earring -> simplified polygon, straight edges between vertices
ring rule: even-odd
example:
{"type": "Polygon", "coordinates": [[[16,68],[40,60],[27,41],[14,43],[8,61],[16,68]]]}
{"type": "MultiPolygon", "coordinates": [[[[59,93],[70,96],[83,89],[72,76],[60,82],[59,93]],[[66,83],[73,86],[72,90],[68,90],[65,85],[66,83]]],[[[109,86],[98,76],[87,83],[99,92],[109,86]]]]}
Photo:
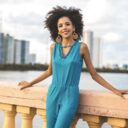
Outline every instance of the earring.
{"type": "Polygon", "coordinates": [[[59,33],[56,39],[57,40],[55,41],[60,43],[62,40],[61,35],[60,37],[59,33]]]}
{"type": "Polygon", "coordinates": [[[73,39],[76,40],[78,39],[78,35],[74,30],[73,35],[73,39]]]}

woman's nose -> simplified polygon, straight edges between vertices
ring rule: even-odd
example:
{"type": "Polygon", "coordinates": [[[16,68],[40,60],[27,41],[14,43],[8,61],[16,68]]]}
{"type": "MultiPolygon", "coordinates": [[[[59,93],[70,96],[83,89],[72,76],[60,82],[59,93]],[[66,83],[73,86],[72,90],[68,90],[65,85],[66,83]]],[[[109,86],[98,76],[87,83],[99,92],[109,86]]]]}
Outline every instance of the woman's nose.
{"type": "Polygon", "coordinates": [[[64,29],[67,28],[66,24],[65,26],[64,24],[62,28],[64,29]]]}

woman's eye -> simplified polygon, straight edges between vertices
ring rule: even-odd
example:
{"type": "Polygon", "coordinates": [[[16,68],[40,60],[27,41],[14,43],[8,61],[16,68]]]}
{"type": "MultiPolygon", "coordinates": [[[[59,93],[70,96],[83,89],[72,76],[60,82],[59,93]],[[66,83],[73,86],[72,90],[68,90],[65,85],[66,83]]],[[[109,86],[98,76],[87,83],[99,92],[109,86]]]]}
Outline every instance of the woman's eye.
{"type": "Polygon", "coordinates": [[[58,24],[58,28],[65,26],[69,26],[71,24],[69,23],[65,23],[64,25],[60,24],[59,26],[58,24]]]}
{"type": "Polygon", "coordinates": [[[58,27],[62,27],[62,25],[58,25],[58,27]]]}
{"type": "Polygon", "coordinates": [[[71,24],[67,23],[66,26],[67,24],[67,26],[71,24]]]}

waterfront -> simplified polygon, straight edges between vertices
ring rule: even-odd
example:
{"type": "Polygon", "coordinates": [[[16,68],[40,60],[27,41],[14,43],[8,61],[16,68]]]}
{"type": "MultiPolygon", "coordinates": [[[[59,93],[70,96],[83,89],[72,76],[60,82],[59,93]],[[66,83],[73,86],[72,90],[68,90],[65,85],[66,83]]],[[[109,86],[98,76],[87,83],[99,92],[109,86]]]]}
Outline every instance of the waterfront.
{"type": "MultiPolygon", "coordinates": [[[[30,81],[38,76],[43,72],[39,71],[21,71],[23,72],[15,71],[0,71],[0,81],[13,82],[17,82],[17,83],[22,80],[26,80],[30,81]]],[[[119,74],[111,73],[100,73],[101,75],[102,76],[107,80],[114,86],[118,88],[123,89],[127,88],[128,83],[127,78],[128,78],[128,74],[124,74],[117,73],[119,74]]],[[[80,87],[80,89],[88,89],[101,90],[105,90],[104,88],[92,80],[89,74],[90,73],[83,73],[81,74],[80,87]]],[[[33,125],[34,127],[32,128],[41,128],[42,124],[42,120],[41,117],[37,116],[34,117],[33,125]]],[[[88,128],[86,122],[82,122],[82,120],[79,120],[77,125],[76,128],[88,128]]],[[[49,77],[49,78],[39,83],[39,86],[45,86],[49,85],[51,81],[51,77],[49,77]]],[[[21,123],[21,119],[20,114],[17,114],[16,119],[16,128],[20,128],[18,127],[21,123]]],[[[0,123],[2,127],[3,121],[3,112],[1,112],[0,117],[0,123]]],[[[110,126],[104,124],[102,128],[110,128],[110,126]]]]}
{"type": "MultiPolygon", "coordinates": [[[[0,71],[0,81],[14,82],[18,82],[17,83],[23,80],[31,81],[32,80],[39,76],[39,75],[44,72],[42,71],[0,71]]],[[[127,88],[128,84],[128,74],[124,73],[99,73],[102,77],[112,84],[113,86],[118,88],[123,89],[127,88]]],[[[80,83],[79,85],[80,89],[92,89],[96,90],[98,89],[103,90],[107,90],[94,81],[92,79],[89,73],[87,72],[82,72],[81,75],[80,83]]],[[[41,86],[46,86],[44,85],[48,86],[51,82],[52,77],[50,77],[46,79],[45,80],[40,82],[41,83],[37,83],[41,86]]]]}

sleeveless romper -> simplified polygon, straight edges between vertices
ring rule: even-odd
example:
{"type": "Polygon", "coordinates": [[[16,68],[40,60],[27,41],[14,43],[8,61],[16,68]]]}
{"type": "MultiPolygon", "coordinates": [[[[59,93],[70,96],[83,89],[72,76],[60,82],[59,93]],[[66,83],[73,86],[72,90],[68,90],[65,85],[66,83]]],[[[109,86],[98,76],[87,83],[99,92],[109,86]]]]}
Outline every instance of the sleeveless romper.
{"type": "Polygon", "coordinates": [[[46,114],[47,124],[47,128],[70,128],[71,123],[77,111],[79,104],[79,94],[80,96],[79,89],[79,83],[81,71],[82,70],[83,60],[81,57],[80,52],[80,43],[79,41],[75,41],[75,42],[68,52],[64,57],[61,48],[61,43],[56,43],[53,50],[52,51],[52,82],[48,90],[46,101],[46,114]]]}

